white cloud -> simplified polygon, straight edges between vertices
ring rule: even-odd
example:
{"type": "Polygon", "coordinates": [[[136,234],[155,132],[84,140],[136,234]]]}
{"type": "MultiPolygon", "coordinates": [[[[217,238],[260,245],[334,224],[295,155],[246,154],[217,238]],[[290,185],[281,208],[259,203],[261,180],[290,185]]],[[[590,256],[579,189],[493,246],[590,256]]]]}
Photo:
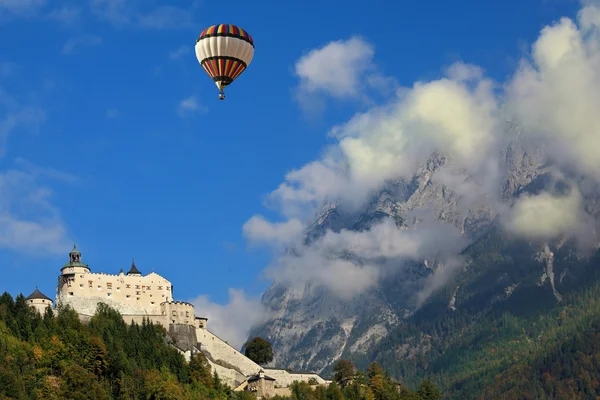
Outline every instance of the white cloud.
{"type": "Polygon", "coordinates": [[[191,113],[202,112],[207,112],[206,108],[200,105],[196,97],[194,96],[190,96],[180,101],[178,105],[178,114],[183,117],[191,113]]]}
{"type": "Polygon", "coordinates": [[[553,158],[562,165],[577,169],[580,173],[600,179],[600,93],[600,28],[599,9],[588,5],[578,13],[580,26],[568,18],[563,18],[555,24],[545,27],[532,47],[532,59],[524,61],[512,80],[507,86],[507,105],[517,118],[526,133],[546,143],[553,158]]]}
{"type": "Polygon", "coordinates": [[[266,276],[276,283],[296,288],[308,286],[315,288],[324,287],[340,298],[348,299],[378,284],[387,274],[401,268],[405,260],[438,259],[445,260],[455,256],[466,244],[459,231],[451,225],[436,222],[425,215],[420,223],[410,229],[398,228],[390,218],[363,232],[344,230],[338,233],[328,231],[323,237],[308,245],[297,243],[293,250],[280,256],[266,269],[266,276]]]}
{"type": "MultiPolygon", "coordinates": [[[[15,168],[0,171],[0,249],[10,250],[32,254],[56,253],[63,252],[65,247],[69,245],[66,229],[57,209],[51,202],[52,191],[40,182],[44,179],[60,180],[69,183],[75,182],[77,178],[67,173],[50,168],[39,167],[21,158],[17,158],[15,168]]],[[[7,140],[10,134],[17,130],[25,128],[35,129],[44,121],[45,113],[39,107],[23,105],[0,87],[0,156],[4,156],[7,150],[7,140]]]]}
{"type": "Polygon", "coordinates": [[[188,46],[187,45],[183,45],[178,48],[174,50],[169,53],[169,58],[172,60],[177,60],[187,54],[188,55],[192,55],[193,53],[192,49],[188,46]]]}
{"type": "Polygon", "coordinates": [[[269,313],[262,305],[259,298],[249,298],[242,290],[236,289],[229,289],[229,303],[225,305],[218,304],[211,302],[207,295],[200,296],[190,301],[194,305],[197,315],[208,318],[208,328],[214,333],[234,347],[239,350],[246,341],[249,331],[253,326],[263,322],[269,317],[269,313]]]}
{"type": "Polygon", "coordinates": [[[371,92],[388,95],[398,87],[394,78],[384,76],[373,62],[375,51],[372,45],[360,37],[353,37],[347,40],[333,41],[317,49],[312,50],[300,58],[295,65],[295,74],[301,79],[296,94],[296,98],[305,111],[318,112],[324,108],[326,102],[323,95],[327,95],[337,99],[354,99],[369,100],[371,92]]]}
{"type": "Polygon", "coordinates": [[[0,86],[0,157],[4,156],[6,152],[6,145],[9,135],[14,131],[20,128],[36,129],[45,119],[45,114],[43,110],[36,106],[23,106],[0,86]]]}
{"type": "Polygon", "coordinates": [[[417,82],[412,89],[399,94],[392,103],[359,114],[343,125],[334,127],[329,134],[338,139],[338,143],[329,148],[321,160],[312,162],[287,174],[286,179],[271,195],[271,200],[282,206],[286,215],[294,215],[308,203],[314,208],[326,200],[339,200],[357,208],[387,180],[402,177],[411,177],[419,164],[435,150],[446,153],[455,158],[458,165],[470,171],[478,171],[489,162],[495,140],[497,103],[493,91],[494,86],[492,82],[482,77],[477,68],[460,63],[449,70],[449,77],[430,82],[417,82]]]}
{"type": "Polygon", "coordinates": [[[533,239],[551,239],[560,234],[567,234],[571,233],[583,224],[584,215],[583,214],[581,196],[577,190],[573,190],[566,196],[558,196],[544,192],[538,195],[522,195],[516,202],[511,211],[505,223],[507,228],[514,233],[518,235],[533,239]]]}
{"type": "Polygon", "coordinates": [[[276,223],[269,223],[264,217],[259,215],[255,215],[243,225],[243,230],[244,236],[252,243],[274,243],[280,245],[286,245],[298,239],[303,232],[304,226],[298,219],[292,219],[284,222],[276,223]]]}
{"type": "Polygon", "coordinates": [[[0,173],[0,248],[32,254],[40,254],[49,253],[58,254],[64,252],[71,241],[67,239],[67,232],[56,208],[50,201],[52,191],[38,183],[39,173],[14,169],[0,173]]]}
{"type": "Polygon", "coordinates": [[[70,5],[66,5],[59,8],[55,9],[48,13],[47,18],[66,24],[72,24],[81,20],[82,14],[81,9],[74,7],[70,5]]]}
{"type": "Polygon", "coordinates": [[[79,181],[79,177],[75,175],[49,167],[41,167],[32,163],[29,161],[18,156],[15,160],[15,164],[21,168],[24,171],[30,174],[35,177],[44,177],[60,181],[67,183],[75,183],[79,181]]]}
{"type": "Polygon", "coordinates": [[[374,54],[373,46],[357,36],[345,41],[341,40],[329,43],[323,47],[311,51],[300,59],[295,66],[295,71],[301,80],[301,88],[309,92],[322,91],[335,97],[356,96],[362,84],[361,80],[366,72],[372,68],[372,61],[374,54]]]}
{"type": "Polygon", "coordinates": [[[32,13],[46,4],[46,0],[0,0],[0,10],[4,9],[15,14],[19,14],[23,15],[32,13]]]}
{"type": "Polygon", "coordinates": [[[194,27],[193,15],[196,8],[196,2],[193,2],[192,6],[187,8],[171,6],[161,6],[153,8],[149,10],[143,10],[142,6],[147,4],[141,1],[121,0],[91,0],[92,11],[101,19],[104,20],[117,27],[131,26],[151,30],[176,29],[186,29],[194,27]]]}
{"type": "Polygon", "coordinates": [[[106,110],[106,117],[112,119],[118,117],[120,114],[118,110],[113,108],[110,108],[106,110]]]}
{"type": "Polygon", "coordinates": [[[182,28],[193,27],[193,14],[189,10],[182,8],[171,6],[162,6],[148,12],[139,15],[137,19],[138,25],[142,28],[158,30],[164,29],[175,28],[181,29],[182,28]]]}
{"type": "Polygon", "coordinates": [[[63,46],[63,54],[69,54],[73,53],[76,48],[81,47],[87,47],[94,46],[98,45],[102,43],[102,38],[97,35],[81,35],[83,36],[74,37],[67,40],[63,46]]]}
{"type": "MultiPolygon", "coordinates": [[[[501,203],[502,179],[499,152],[508,143],[500,103],[522,129],[520,134],[525,140],[534,142],[547,152],[560,169],[575,172],[600,184],[600,30],[600,9],[590,1],[579,12],[577,22],[565,18],[543,29],[532,47],[531,57],[523,59],[514,74],[503,86],[487,78],[482,68],[460,62],[446,69],[443,77],[399,90],[391,101],[358,114],[349,121],[333,128],[329,134],[337,141],[325,150],[323,156],[285,174],[285,181],[270,194],[268,202],[298,226],[314,216],[315,210],[325,202],[341,203],[344,207],[359,208],[389,180],[411,177],[432,152],[438,151],[449,157],[449,164],[430,177],[431,181],[445,184],[470,204],[483,199],[498,212],[508,231],[530,238],[551,238],[563,233],[581,236],[582,227],[591,217],[582,209],[582,199],[575,185],[570,195],[561,198],[544,192],[520,197],[511,208],[509,204],[501,203]]],[[[270,279],[292,285],[313,284],[324,285],[340,296],[347,297],[375,284],[384,276],[385,268],[371,260],[370,256],[379,255],[384,258],[426,256],[430,236],[436,234],[442,227],[421,228],[422,235],[391,229],[379,237],[385,230],[384,225],[361,233],[329,233],[309,247],[296,244],[293,255],[285,254],[275,258],[265,272],[270,279]],[[339,256],[345,250],[361,254],[361,263],[339,256]]],[[[303,55],[296,65],[302,96],[325,95],[336,98],[357,98],[374,80],[374,48],[363,39],[353,38],[332,43],[303,55]]],[[[455,257],[465,243],[451,241],[441,270],[429,279],[419,301],[423,300],[449,278],[460,264],[455,257]]],[[[260,221],[262,241],[284,236],[285,221],[270,227],[264,219],[260,221]]]]}

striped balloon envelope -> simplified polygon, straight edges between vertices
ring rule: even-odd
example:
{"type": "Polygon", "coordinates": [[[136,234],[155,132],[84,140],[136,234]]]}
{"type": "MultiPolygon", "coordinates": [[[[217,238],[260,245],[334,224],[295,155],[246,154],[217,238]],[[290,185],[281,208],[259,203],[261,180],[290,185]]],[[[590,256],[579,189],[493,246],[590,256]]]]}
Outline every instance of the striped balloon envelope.
{"type": "Polygon", "coordinates": [[[234,25],[228,24],[221,24],[219,25],[214,25],[202,31],[196,41],[195,48],[196,57],[198,61],[208,75],[215,83],[219,90],[219,97],[222,101],[225,98],[223,89],[229,85],[243,73],[251,62],[254,55],[254,43],[252,37],[243,29],[234,25]]]}

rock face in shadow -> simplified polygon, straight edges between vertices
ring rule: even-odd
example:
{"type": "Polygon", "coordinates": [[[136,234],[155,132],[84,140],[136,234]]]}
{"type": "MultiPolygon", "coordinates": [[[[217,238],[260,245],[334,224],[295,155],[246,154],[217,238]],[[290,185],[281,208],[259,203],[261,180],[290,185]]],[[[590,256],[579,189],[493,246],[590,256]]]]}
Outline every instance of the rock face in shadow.
{"type": "Polygon", "coordinates": [[[191,351],[197,344],[196,330],[194,326],[181,324],[169,324],[169,335],[173,340],[175,346],[184,351],[191,351]]]}

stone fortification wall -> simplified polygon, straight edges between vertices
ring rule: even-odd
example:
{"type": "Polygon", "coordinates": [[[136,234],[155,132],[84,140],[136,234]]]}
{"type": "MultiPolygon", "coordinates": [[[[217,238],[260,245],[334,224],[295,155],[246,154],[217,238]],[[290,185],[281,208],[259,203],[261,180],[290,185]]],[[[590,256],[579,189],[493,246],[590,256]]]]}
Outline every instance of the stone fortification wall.
{"type": "Polygon", "coordinates": [[[166,320],[173,324],[184,324],[194,326],[195,322],[194,306],[190,303],[185,302],[181,301],[170,301],[168,302],[163,302],[160,306],[161,310],[161,314],[165,316],[166,320]]]}
{"type": "Polygon", "coordinates": [[[321,377],[315,373],[291,373],[285,370],[279,369],[269,369],[265,368],[264,371],[265,375],[269,376],[276,379],[275,384],[278,387],[288,387],[295,381],[308,382],[312,378],[316,379],[318,384],[324,384],[328,382],[321,377]]]}
{"type": "Polygon", "coordinates": [[[211,372],[216,372],[223,383],[228,385],[233,388],[235,388],[245,381],[246,377],[241,373],[235,369],[227,368],[217,364],[208,358],[208,361],[211,367],[211,372]]]}
{"type": "Polygon", "coordinates": [[[178,324],[170,324],[168,327],[168,331],[169,335],[173,340],[175,346],[181,350],[186,351],[193,351],[197,344],[196,330],[194,326],[190,325],[178,324]]]}
{"type": "Polygon", "coordinates": [[[208,353],[209,358],[215,361],[220,360],[224,361],[229,364],[233,365],[242,372],[245,376],[255,375],[260,371],[261,367],[224,341],[206,329],[196,329],[196,334],[200,350],[208,353]]]}

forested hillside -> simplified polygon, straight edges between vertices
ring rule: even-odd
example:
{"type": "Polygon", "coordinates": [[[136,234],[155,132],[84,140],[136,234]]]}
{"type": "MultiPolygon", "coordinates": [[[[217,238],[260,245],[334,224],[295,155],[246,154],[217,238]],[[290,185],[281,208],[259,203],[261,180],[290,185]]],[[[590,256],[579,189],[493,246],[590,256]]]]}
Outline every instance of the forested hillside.
{"type": "Polygon", "coordinates": [[[382,342],[377,351],[365,356],[365,360],[376,359],[394,375],[414,387],[426,375],[440,386],[449,399],[590,399],[600,395],[600,269],[600,257],[598,253],[588,259],[578,257],[570,243],[552,249],[554,256],[553,273],[558,277],[553,288],[549,281],[540,280],[540,263],[533,255],[535,246],[505,240],[494,231],[466,250],[473,261],[454,287],[443,288],[424,306],[382,342]],[[453,310],[449,306],[449,300],[454,296],[453,310]]]}
{"type": "Polygon", "coordinates": [[[166,400],[205,399],[237,399],[250,398],[247,393],[234,394],[231,389],[222,385],[217,377],[211,375],[210,368],[202,355],[196,356],[190,363],[186,363],[184,357],[175,349],[167,345],[163,328],[151,324],[127,325],[116,311],[101,305],[89,324],[82,324],[75,312],[69,309],[60,311],[55,318],[48,312],[42,317],[27,306],[24,297],[20,295],[13,299],[7,292],[0,297],[0,399],[61,399],[162,399],[166,400]]]}
{"type": "MultiPolygon", "coordinates": [[[[127,325],[117,311],[101,304],[89,324],[82,323],[72,308],[61,309],[55,317],[48,310],[42,317],[27,305],[22,294],[13,299],[7,292],[0,296],[0,400],[42,399],[46,400],[81,399],[181,400],[192,399],[255,399],[254,395],[248,392],[235,392],[220,382],[217,374],[211,374],[208,362],[202,354],[197,355],[188,363],[176,349],[168,345],[169,339],[163,327],[148,323],[127,325]]],[[[416,393],[397,386],[380,367],[370,366],[368,377],[360,373],[351,385],[341,378],[327,387],[312,387],[305,383],[293,385],[291,400],[429,400],[440,399],[439,391],[430,382],[424,381],[416,393]]]]}

